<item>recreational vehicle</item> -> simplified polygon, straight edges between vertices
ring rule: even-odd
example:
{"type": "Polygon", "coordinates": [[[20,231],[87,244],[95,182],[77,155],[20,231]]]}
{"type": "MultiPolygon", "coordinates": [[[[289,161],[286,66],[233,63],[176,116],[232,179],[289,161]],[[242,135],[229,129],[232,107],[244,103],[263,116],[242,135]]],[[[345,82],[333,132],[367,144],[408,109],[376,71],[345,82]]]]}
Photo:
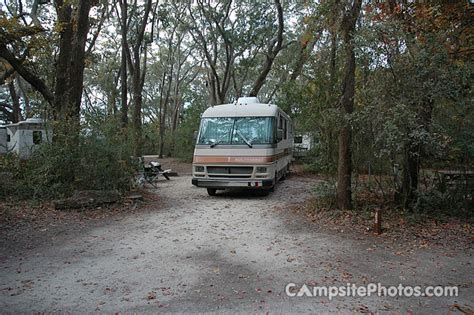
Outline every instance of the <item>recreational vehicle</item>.
{"type": "Polygon", "coordinates": [[[0,154],[11,153],[17,154],[22,159],[27,159],[38,145],[42,143],[51,141],[52,134],[51,130],[46,129],[44,121],[38,118],[28,118],[27,120],[2,126],[0,126],[0,154]]]}
{"type": "Polygon", "coordinates": [[[293,155],[295,158],[302,157],[306,156],[309,153],[313,146],[314,141],[312,135],[308,133],[304,133],[302,134],[296,134],[294,137],[294,146],[293,155]]]}
{"type": "Polygon", "coordinates": [[[282,177],[289,171],[289,167],[292,160],[293,133],[291,118],[275,105],[260,103],[257,97],[244,97],[238,99],[235,103],[209,107],[203,114],[194,152],[192,184],[199,187],[206,187],[209,195],[214,196],[217,190],[222,190],[228,188],[245,188],[258,189],[266,195],[282,177]]]}

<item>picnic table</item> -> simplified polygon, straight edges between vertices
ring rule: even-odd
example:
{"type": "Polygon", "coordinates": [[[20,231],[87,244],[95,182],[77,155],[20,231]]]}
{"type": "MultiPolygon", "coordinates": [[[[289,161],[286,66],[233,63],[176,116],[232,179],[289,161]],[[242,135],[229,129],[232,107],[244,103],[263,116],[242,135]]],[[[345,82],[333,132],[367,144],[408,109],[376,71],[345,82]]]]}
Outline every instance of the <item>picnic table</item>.
{"type": "Polygon", "coordinates": [[[474,193],[474,171],[460,170],[441,170],[437,172],[439,173],[442,185],[448,189],[470,194],[474,193]]]}

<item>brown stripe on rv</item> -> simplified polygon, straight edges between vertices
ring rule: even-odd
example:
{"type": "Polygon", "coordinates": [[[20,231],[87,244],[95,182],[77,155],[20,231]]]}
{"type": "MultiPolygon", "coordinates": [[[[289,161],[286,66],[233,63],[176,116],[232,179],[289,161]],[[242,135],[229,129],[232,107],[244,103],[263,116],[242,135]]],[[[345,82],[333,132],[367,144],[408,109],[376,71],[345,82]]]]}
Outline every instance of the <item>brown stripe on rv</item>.
{"type": "Polygon", "coordinates": [[[193,163],[201,163],[205,164],[220,163],[246,164],[268,164],[273,162],[287,155],[287,152],[283,152],[272,156],[194,156],[193,163]]]}

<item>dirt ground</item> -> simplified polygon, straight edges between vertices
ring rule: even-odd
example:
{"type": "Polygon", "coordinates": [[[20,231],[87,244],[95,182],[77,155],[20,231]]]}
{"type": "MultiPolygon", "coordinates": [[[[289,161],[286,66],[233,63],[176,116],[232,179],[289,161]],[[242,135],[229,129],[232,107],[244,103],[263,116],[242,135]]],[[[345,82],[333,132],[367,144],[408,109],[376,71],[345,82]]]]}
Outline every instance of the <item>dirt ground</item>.
{"type": "Polygon", "coordinates": [[[304,313],[326,312],[357,313],[454,313],[474,308],[473,267],[473,246],[417,246],[370,234],[362,234],[351,230],[335,231],[311,222],[289,210],[293,205],[311,197],[312,187],[319,179],[309,176],[293,176],[277,185],[276,191],[265,197],[243,192],[226,192],[214,197],[208,196],[205,190],[191,186],[190,166],[173,160],[164,160],[163,167],[175,169],[181,175],[168,181],[161,179],[142,205],[129,204],[126,210],[103,212],[97,209],[97,215],[75,213],[57,214],[61,219],[48,224],[28,221],[22,224],[2,224],[0,247],[0,310],[13,313],[22,312],[128,312],[149,313],[153,312],[304,313]],[[337,297],[331,300],[325,297],[288,297],[284,291],[287,283],[315,285],[344,286],[348,283],[362,285],[373,282],[384,285],[459,286],[459,297],[337,297]]]}

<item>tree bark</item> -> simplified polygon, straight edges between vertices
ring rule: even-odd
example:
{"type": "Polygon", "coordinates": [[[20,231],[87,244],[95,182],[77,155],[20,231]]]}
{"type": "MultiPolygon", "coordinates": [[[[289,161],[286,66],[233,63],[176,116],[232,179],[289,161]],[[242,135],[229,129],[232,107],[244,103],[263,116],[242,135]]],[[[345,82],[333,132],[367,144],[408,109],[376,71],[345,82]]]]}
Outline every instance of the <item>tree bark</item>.
{"type": "Polygon", "coordinates": [[[303,68],[307,61],[317,41],[316,37],[310,40],[300,47],[300,49],[299,56],[291,73],[289,80],[291,81],[295,81],[299,77],[303,70],[303,68]]]}
{"type": "MultiPolygon", "coordinates": [[[[337,84],[336,69],[337,58],[338,38],[338,21],[340,17],[340,0],[334,1],[333,13],[330,20],[330,30],[331,40],[329,74],[330,85],[327,90],[328,92],[326,98],[331,107],[336,106],[336,100],[335,95],[337,95],[335,88],[337,84]]],[[[331,142],[327,143],[326,161],[327,165],[334,165],[338,158],[337,151],[337,143],[331,142]]],[[[327,131],[328,135],[328,139],[334,139],[337,132],[330,127],[327,131]]]]}
{"type": "Polygon", "coordinates": [[[401,193],[402,201],[401,199],[402,206],[406,209],[410,209],[412,205],[416,198],[416,192],[418,188],[419,168],[419,157],[420,145],[412,145],[408,143],[405,148],[404,153],[404,159],[402,175],[402,180],[401,193]]]}
{"type": "Polygon", "coordinates": [[[55,92],[53,112],[56,120],[61,120],[67,124],[67,129],[74,128],[77,133],[80,121],[80,111],[83,87],[83,81],[85,62],[85,49],[87,36],[89,29],[89,13],[91,6],[91,0],[87,0],[79,1],[77,7],[73,8],[71,4],[62,0],[56,0],[55,4],[58,16],[58,21],[61,25],[59,50],[56,72],[55,92]]]}
{"type": "Polygon", "coordinates": [[[72,40],[73,34],[71,18],[72,14],[72,6],[65,4],[62,0],[58,0],[55,2],[58,19],[58,24],[62,26],[60,30],[59,51],[58,58],[56,64],[56,70],[55,81],[53,114],[56,121],[57,120],[64,119],[63,115],[64,113],[63,105],[67,104],[68,77],[69,63],[71,58],[70,56],[72,48],[72,40]]]}
{"type": "Polygon", "coordinates": [[[121,124],[122,128],[126,128],[128,124],[128,117],[127,82],[127,48],[126,50],[127,42],[127,0],[120,0],[121,16],[121,66],[120,70],[121,90],[121,124]]]}
{"type": "Polygon", "coordinates": [[[21,112],[19,98],[15,88],[14,80],[13,80],[8,84],[11,100],[12,98],[12,108],[13,106],[12,117],[13,118],[12,122],[15,123],[19,122],[21,119],[21,112]]]}
{"type": "Polygon", "coordinates": [[[42,79],[31,70],[24,66],[21,60],[16,57],[9,51],[7,47],[4,43],[0,43],[0,57],[4,58],[15,70],[19,75],[23,78],[37,91],[45,98],[45,100],[52,104],[54,100],[54,95],[42,79]]]}
{"type": "Polygon", "coordinates": [[[74,35],[72,45],[72,50],[69,75],[70,75],[69,81],[70,86],[69,91],[69,101],[72,107],[72,116],[74,123],[79,124],[81,102],[83,89],[85,62],[85,54],[87,35],[89,31],[89,12],[91,8],[91,0],[80,0],[72,21],[73,25],[74,35]]]}
{"type": "MultiPolygon", "coordinates": [[[[354,0],[349,10],[345,12],[341,27],[344,41],[346,58],[345,65],[345,71],[342,90],[343,95],[341,99],[342,111],[343,116],[352,114],[354,106],[355,84],[355,59],[353,39],[353,34],[355,30],[355,26],[360,12],[361,4],[362,0],[354,0]]],[[[339,149],[338,170],[337,193],[337,203],[339,208],[344,209],[352,209],[352,191],[351,187],[352,171],[352,144],[351,146],[352,134],[351,127],[344,117],[344,121],[339,133],[339,149]]]]}
{"type": "Polygon", "coordinates": [[[166,60],[166,66],[161,81],[161,90],[159,103],[160,105],[159,130],[159,157],[162,158],[164,154],[165,143],[166,123],[166,119],[168,111],[169,101],[172,87],[173,79],[175,68],[173,58],[174,60],[174,56],[173,41],[176,29],[176,27],[174,27],[168,40],[168,56],[166,60]]]}
{"type": "Polygon", "coordinates": [[[160,138],[159,157],[163,159],[165,141],[166,123],[167,110],[168,108],[171,89],[172,80],[174,68],[174,64],[171,64],[171,67],[170,72],[168,78],[168,84],[166,90],[166,94],[164,99],[162,108],[160,112],[160,138]]]}
{"type": "Polygon", "coordinates": [[[144,78],[146,73],[146,56],[147,52],[146,45],[149,43],[144,43],[144,36],[147,23],[152,4],[152,0],[147,0],[139,29],[137,35],[135,44],[133,46],[132,52],[130,52],[126,44],[126,49],[128,64],[132,78],[132,84],[133,114],[134,152],[135,156],[140,156],[142,148],[142,120],[141,116],[143,99],[142,94],[144,82],[144,78]],[[143,69],[141,66],[141,53],[143,47],[144,56],[143,69]]]}
{"type": "Polygon", "coordinates": [[[30,118],[31,116],[31,109],[29,97],[28,97],[26,88],[25,87],[23,82],[23,78],[19,77],[17,77],[17,82],[18,86],[23,98],[25,105],[24,111],[25,109],[24,117],[26,118],[30,118]]]}
{"type": "MultiPolygon", "coordinates": [[[[142,94],[143,86],[141,83],[141,73],[140,58],[140,54],[139,50],[134,52],[134,58],[136,62],[134,68],[132,79],[133,109],[133,121],[134,141],[135,147],[134,145],[135,156],[140,156],[142,147],[142,118],[141,116],[143,99],[142,94]]],[[[146,48],[144,54],[146,55],[146,48]]],[[[144,68],[143,71],[147,71],[144,68]]],[[[146,56],[144,59],[146,60],[146,56]]]]}
{"type": "MultiPolygon", "coordinates": [[[[406,209],[411,209],[417,198],[418,185],[419,181],[419,175],[422,153],[422,147],[420,144],[416,144],[409,140],[404,149],[404,156],[402,177],[401,196],[401,204],[406,209]]],[[[431,127],[432,115],[434,105],[434,101],[427,97],[422,103],[418,111],[418,123],[427,130],[431,127]]]]}

